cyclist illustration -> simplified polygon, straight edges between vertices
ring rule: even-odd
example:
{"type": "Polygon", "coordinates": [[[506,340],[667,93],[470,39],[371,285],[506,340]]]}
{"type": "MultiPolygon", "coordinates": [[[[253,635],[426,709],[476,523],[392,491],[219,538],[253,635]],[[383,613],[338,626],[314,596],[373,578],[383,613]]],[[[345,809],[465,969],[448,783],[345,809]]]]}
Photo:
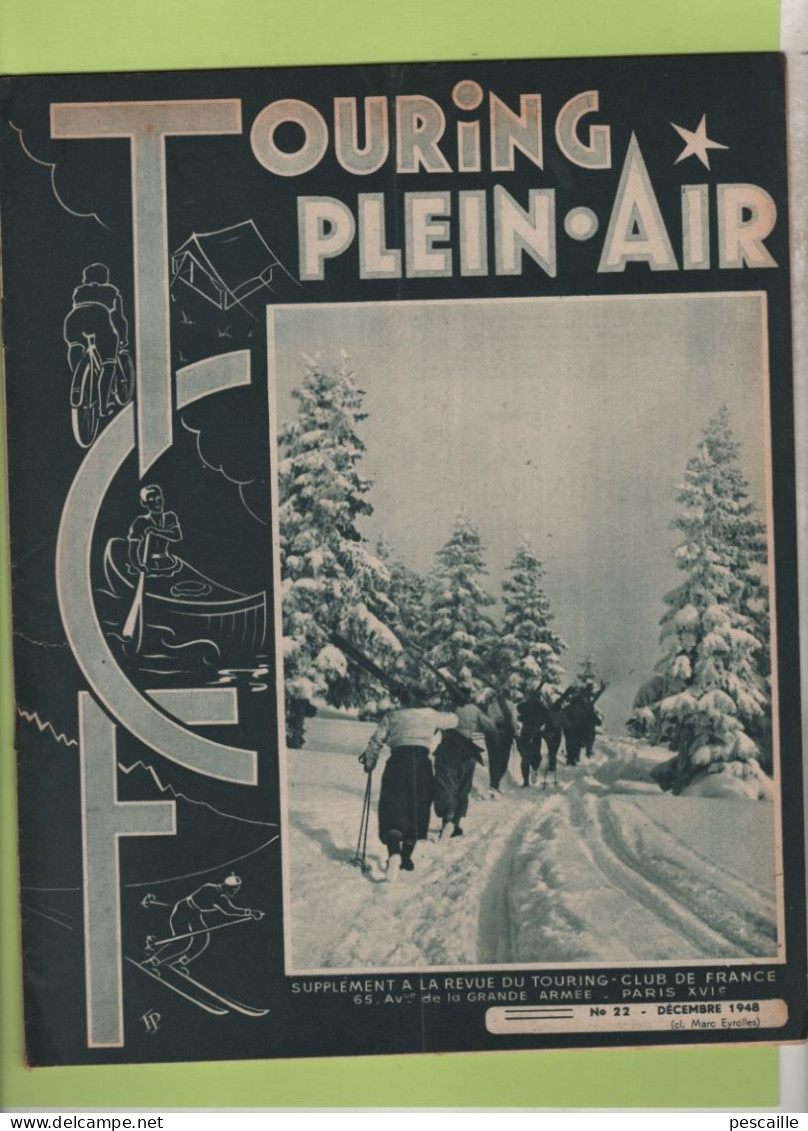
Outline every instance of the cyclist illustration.
{"type": "Polygon", "coordinates": [[[93,263],[83,269],[81,284],[73,290],[72,307],[64,321],[64,339],[67,345],[67,356],[72,374],[70,398],[74,436],[80,446],[89,447],[96,437],[101,419],[131,400],[134,392],[134,367],[128,350],[128,324],[123,312],[122,298],[117,287],[110,283],[108,267],[101,263],[93,263]]]}

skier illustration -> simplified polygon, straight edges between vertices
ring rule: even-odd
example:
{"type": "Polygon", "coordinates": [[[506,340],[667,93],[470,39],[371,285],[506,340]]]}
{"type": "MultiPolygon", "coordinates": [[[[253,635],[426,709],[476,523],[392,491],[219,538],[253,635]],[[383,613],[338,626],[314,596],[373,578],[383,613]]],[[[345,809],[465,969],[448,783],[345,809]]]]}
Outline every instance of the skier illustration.
{"type": "Polygon", "coordinates": [[[237,906],[232,900],[237,897],[242,885],[242,879],[231,872],[221,883],[206,883],[175,903],[169,918],[170,937],[158,941],[151,935],[147,940],[145,965],[155,970],[166,964],[182,972],[209,947],[211,931],[243,921],[264,919],[264,911],[237,906]],[[227,922],[209,923],[209,916],[224,916],[227,922]]]}
{"type": "Polygon", "coordinates": [[[459,720],[456,714],[417,705],[424,700],[415,688],[402,687],[399,693],[400,707],[385,714],[360,757],[366,773],[371,773],[377,764],[382,747],[386,745],[392,751],[383,771],[378,813],[380,839],[388,850],[387,879],[390,883],[397,879],[400,870],[413,871],[412,856],[417,840],[426,840],[434,789],[433,769],[429,757],[437,744],[438,732],[457,728],[459,720]]]}
{"type": "Polygon", "coordinates": [[[484,763],[483,751],[474,739],[479,734],[492,738],[498,734],[496,726],[472,700],[469,693],[466,702],[455,708],[458,720],[456,728],[445,731],[435,754],[434,808],[437,816],[442,819],[441,837],[449,825],[453,825],[452,838],[463,835],[461,821],[467,813],[475,766],[484,763]]]}

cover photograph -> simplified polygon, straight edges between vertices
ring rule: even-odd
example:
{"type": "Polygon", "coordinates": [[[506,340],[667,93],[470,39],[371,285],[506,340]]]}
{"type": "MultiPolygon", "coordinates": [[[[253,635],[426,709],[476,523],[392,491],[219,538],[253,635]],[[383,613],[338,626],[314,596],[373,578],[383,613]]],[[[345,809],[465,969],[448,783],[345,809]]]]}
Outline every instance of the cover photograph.
{"type": "Polygon", "coordinates": [[[26,1050],[31,1066],[805,1040],[808,1028],[784,62],[776,53],[24,77],[0,79],[0,217],[26,1050]]]}

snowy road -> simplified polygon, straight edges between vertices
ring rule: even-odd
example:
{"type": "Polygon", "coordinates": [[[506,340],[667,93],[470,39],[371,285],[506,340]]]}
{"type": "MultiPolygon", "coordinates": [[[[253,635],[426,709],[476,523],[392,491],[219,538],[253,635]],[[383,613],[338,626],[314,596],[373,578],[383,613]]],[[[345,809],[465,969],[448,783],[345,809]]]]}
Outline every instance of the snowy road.
{"type": "Polygon", "coordinates": [[[391,885],[384,882],[383,851],[375,836],[375,799],[369,839],[369,878],[348,863],[354,854],[365,781],[354,757],[333,750],[362,749],[358,723],[356,736],[336,733],[329,753],[306,749],[289,757],[289,825],[292,967],[295,971],[377,969],[575,962],[618,962],[776,956],[772,806],[766,803],[670,797],[638,780],[622,781],[614,775],[634,751],[624,740],[603,740],[594,766],[559,769],[560,789],[521,789],[510,777],[500,800],[485,800],[485,772],[478,771],[464,838],[437,841],[436,831],[416,848],[414,871],[391,885]]]}

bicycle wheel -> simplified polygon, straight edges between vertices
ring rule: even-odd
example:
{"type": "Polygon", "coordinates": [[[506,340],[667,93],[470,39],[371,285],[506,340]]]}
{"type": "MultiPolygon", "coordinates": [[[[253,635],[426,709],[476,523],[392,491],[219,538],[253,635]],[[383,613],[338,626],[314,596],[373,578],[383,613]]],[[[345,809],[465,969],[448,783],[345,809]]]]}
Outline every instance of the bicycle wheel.
{"type": "Polygon", "coordinates": [[[93,366],[90,354],[86,350],[80,358],[73,371],[70,390],[70,402],[71,408],[78,408],[86,400],[90,399],[92,386],[93,366]]]}
{"type": "Polygon", "coordinates": [[[83,405],[72,410],[71,414],[74,437],[81,448],[89,448],[97,436],[99,420],[97,405],[83,405]]]}
{"type": "Polygon", "coordinates": [[[80,447],[87,448],[92,444],[98,432],[99,420],[98,405],[93,401],[97,377],[92,357],[85,354],[75,369],[71,386],[71,418],[74,437],[80,447]]]}
{"type": "Polygon", "coordinates": [[[133,399],[135,384],[135,373],[134,366],[131,356],[126,350],[120,350],[118,358],[118,365],[116,370],[113,393],[116,403],[122,407],[129,403],[133,399]]]}

